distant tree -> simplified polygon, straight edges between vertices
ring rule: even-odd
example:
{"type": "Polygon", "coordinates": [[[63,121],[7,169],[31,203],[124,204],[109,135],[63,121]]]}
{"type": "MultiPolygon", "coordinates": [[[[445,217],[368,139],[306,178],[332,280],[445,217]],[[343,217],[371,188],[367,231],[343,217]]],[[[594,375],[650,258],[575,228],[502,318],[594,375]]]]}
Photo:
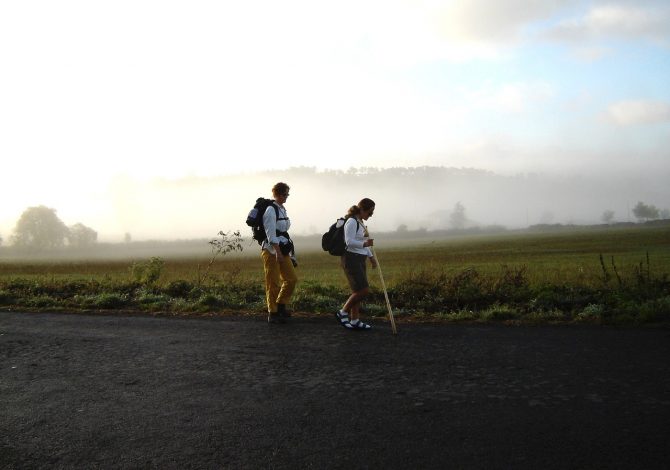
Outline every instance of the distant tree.
{"type": "MultiPolygon", "coordinates": [[[[660,218],[663,219],[670,219],[670,210],[668,209],[664,209],[660,211],[660,218]]],[[[0,245],[1,243],[1,237],[0,239],[0,245]]]]}
{"type": "Polygon", "coordinates": [[[651,220],[659,218],[659,210],[653,205],[649,205],[642,203],[644,202],[639,201],[633,209],[633,213],[636,218],[640,221],[645,220],[651,220]]]}
{"type": "Polygon", "coordinates": [[[408,231],[408,227],[406,224],[402,224],[397,227],[397,232],[400,233],[407,233],[408,231]]]}
{"type": "Polygon", "coordinates": [[[126,232],[124,235],[124,242],[126,243],[130,243],[132,238],[130,233],[126,232]]]}
{"type": "Polygon", "coordinates": [[[2,240],[3,242],[2,236],[0,236],[0,247],[2,244],[2,240]]]}
{"type": "Polygon", "coordinates": [[[69,228],[69,233],[67,237],[69,244],[74,247],[81,248],[90,246],[96,243],[98,235],[96,231],[78,222],[69,228]]]}
{"type": "Polygon", "coordinates": [[[614,211],[610,210],[605,210],[602,215],[601,218],[603,222],[607,224],[611,224],[614,219],[614,215],[615,215],[614,211]]]}
{"type": "Polygon", "coordinates": [[[466,210],[463,204],[459,200],[455,205],[453,210],[450,216],[450,224],[453,229],[464,229],[467,222],[466,210]]]}
{"type": "Polygon", "coordinates": [[[69,233],[67,226],[60,220],[56,214],[56,210],[45,206],[39,206],[26,209],[22,214],[18,221],[11,239],[14,246],[27,248],[37,250],[57,248],[63,246],[65,239],[69,233]]]}

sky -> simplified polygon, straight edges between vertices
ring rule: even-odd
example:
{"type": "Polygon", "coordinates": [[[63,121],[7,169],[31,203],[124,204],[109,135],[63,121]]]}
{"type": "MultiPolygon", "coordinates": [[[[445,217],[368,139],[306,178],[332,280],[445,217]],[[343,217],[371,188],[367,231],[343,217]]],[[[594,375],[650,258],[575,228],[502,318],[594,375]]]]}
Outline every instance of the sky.
{"type": "Polygon", "coordinates": [[[311,1],[58,1],[0,2],[0,151],[3,178],[0,188],[0,234],[6,241],[23,209],[40,204],[55,208],[68,226],[80,221],[99,230],[102,239],[132,230],[123,220],[151,216],[120,214],[133,209],[133,202],[118,197],[126,180],[134,187],[155,181],[237,174],[299,166],[333,169],[430,165],[484,169],[504,174],[539,172],[573,175],[647,173],[652,177],[670,176],[670,4],[665,0],[575,0],[311,1]]]}

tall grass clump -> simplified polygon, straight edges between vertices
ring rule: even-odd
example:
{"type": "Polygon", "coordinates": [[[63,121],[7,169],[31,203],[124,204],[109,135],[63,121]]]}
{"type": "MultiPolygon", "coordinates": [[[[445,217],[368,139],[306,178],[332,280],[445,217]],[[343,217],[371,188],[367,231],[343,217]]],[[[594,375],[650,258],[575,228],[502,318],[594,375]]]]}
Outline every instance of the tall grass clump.
{"type": "Polygon", "coordinates": [[[399,278],[389,290],[389,295],[394,306],[411,311],[433,312],[450,311],[469,311],[486,309],[494,305],[507,304],[513,305],[527,301],[530,291],[525,266],[516,268],[503,265],[498,275],[482,275],[477,269],[470,267],[451,275],[439,270],[425,271],[412,271],[399,278]]]}
{"type": "Polygon", "coordinates": [[[293,298],[293,304],[294,308],[299,310],[320,313],[336,312],[341,306],[345,295],[341,289],[331,285],[325,285],[315,281],[308,280],[299,284],[293,298]]]}

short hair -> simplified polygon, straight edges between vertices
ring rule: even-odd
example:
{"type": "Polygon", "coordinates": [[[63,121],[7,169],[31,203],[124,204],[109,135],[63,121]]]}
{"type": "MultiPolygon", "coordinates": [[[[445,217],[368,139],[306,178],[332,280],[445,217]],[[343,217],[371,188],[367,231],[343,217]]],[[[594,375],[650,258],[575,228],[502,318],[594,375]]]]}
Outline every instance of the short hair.
{"type": "Polygon", "coordinates": [[[290,188],[288,184],[282,182],[278,182],[273,186],[272,190],[272,194],[275,196],[288,194],[290,188]]]}

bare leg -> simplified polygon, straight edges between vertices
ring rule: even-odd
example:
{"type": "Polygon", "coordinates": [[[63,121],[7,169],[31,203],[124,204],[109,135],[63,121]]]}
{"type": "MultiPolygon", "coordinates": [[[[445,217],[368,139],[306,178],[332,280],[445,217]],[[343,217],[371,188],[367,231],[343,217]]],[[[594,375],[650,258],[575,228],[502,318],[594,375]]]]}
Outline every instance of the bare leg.
{"type": "Polygon", "coordinates": [[[353,292],[344,305],[343,310],[349,313],[351,320],[355,320],[359,318],[360,312],[360,305],[362,300],[367,296],[369,292],[369,288],[367,287],[359,291],[353,292]]]}

